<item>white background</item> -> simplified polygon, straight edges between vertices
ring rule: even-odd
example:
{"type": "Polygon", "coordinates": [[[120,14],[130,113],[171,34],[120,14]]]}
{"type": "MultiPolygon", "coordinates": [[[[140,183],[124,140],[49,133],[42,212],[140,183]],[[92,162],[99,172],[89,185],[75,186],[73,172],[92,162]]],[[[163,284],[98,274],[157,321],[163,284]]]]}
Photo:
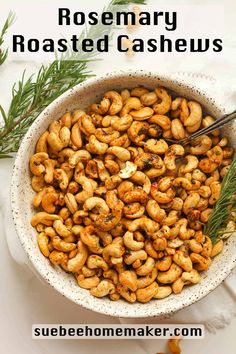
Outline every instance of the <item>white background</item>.
{"type": "MultiPolygon", "coordinates": [[[[147,353],[153,354],[164,349],[164,341],[156,341],[154,352],[152,344],[146,342],[141,344],[137,341],[78,341],[74,340],[68,341],[35,341],[31,340],[31,324],[36,323],[117,323],[117,319],[99,315],[83,309],[64,298],[49,287],[39,281],[36,276],[27,269],[16,264],[10,256],[4,236],[3,225],[0,218],[0,304],[0,329],[1,351],[11,354],[43,353],[48,354],[86,353],[106,354],[122,352],[128,354],[131,350],[136,354],[147,353]]],[[[236,85],[236,43],[235,13],[236,7],[233,0],[221,1],[189,1],[185,0],[177,3],[217,4],[223,4],[225,8],[225,50],[223,55],[214,58],[206,57],[197,59],[193,57],[187,59],[179,60],[169,56],[153,56],[153,58],[138,57],[131,60],[121,57],[108,56],[104,57],[102,62],[93,63],[92,69],[97,73],[122,68],[145,68],[166,73],[195,72],[214,77],[224,86],[223,81],[227,80],[228,85],[236,85]]],[[[212,354],[234,354],[236,350],[235,333],[236,320],[234,319],[228,327],[214,334],[208,334],[204,340],[187,341],[183,342],[184,353],[189,354],[207,353],[212,354]]],[[[0,68],[0,101],[6,108],[10,101],[10,95],[12,84],[19,79],[26,66],[28,73],[37,71],[38,63],[9,62],[0,68]]],[[[9,195],[8,189],[13,160],[0,161],[0,194],[7,199],[9,195]]],[[[0,4],[0,22],[1,24],[8,6],[0,4]]],[[[86,1],[87,6],[92,10],[97,1],[86,1]]],[[[155,5],[158,11],[161,7],[159,1],[149,1],[149,3],[155,5]]],[[[165,5],[171,3],[171,1],[165,1],[165,5]]],[[[11,1],[6,4],[11,7],[11,1]]],[[[4,203],[0,208],[6,208],[4,203]]],[[[209,307],[215,304],[209,302],[209,307]]]]}

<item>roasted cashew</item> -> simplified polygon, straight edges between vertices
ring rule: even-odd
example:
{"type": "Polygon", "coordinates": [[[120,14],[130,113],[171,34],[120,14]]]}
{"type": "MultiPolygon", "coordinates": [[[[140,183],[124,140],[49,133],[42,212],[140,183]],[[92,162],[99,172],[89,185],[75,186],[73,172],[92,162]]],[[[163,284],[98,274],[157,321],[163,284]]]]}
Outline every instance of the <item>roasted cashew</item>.
{"type": "Polygon", "coordinates": [[[123,106],[123,101],[121,96],[118,92],[114,91],[107,91],[104,96],[112,102],[109,108],[108,115],[109,113],[112,117],[113,116],[120,112],[123,106]]]}
{"type": "Polygon", "coordinates": [[[220,196],[221,190],[221,183],[219,181],[215,181],[210,184],[211,196],[209,199],[209,203],[210,205],[214,205],[216,203],[220,196]]]}
{"type": "Polygon", "coordinates": [[[37,208],[41,205],[43,197],[47,194],[52,192],[56,192],[55,191],[54,187],[50,186],[51,187],[45,187],[38,191],[38,192],[34,197],[32,203],[35,208],[37,208]]]}
{"type": "Polygon", "coordinates": [[[120,170],[118,174],[119,177],[123,179],[125,179],[129,178],[136,172],[137,168],[137,166],[133,163],[129,161],[127,161],[126,164],[125,168],[120,170]]]}
{"type": "Polygon", "coordinates": [[[48,159],[44,161],[45,170],[45,174],[44,178],[46,183],[51,184],[53,182],[54,174],[54,169],[57,164],[56,160],[48,159]]]}
{"type": "Polygon", "coordinates": [[[112,127],[107,127],[109,128],[97,128],[95,132],[95,136],[100,142],[104,143],[109,144],[115,139],[119,138],[120,134],[119,132],[114,130],[112,127]]]}
{"type": "Polygon", "coordinates": [[[62,127],[66,127],[70,129],[72,124],[72,117],[71,112],[66,112],[61,118],[60,120],[62,127]]]}
{"type": "Polygon", "coordinates": [[[101,298],[107,296],[107,295],[115,293],[115,286],[111,282],[106,280],[102,280],[96,287],[91,288],[90,292],[93,296],[101,298]]]}
{"type": "Polygon", "coordinates": [[[87,264],[88,268],[92,269],[96,269],[100,268],[104,271],[108,271],[109,268],[107,263],[105,262],[103,258],[97,255],[90,255],[87,260],[87,264]]]}
{"type": "Polygon", "coordinates": [[[158,284],[155,282],[153,282],[153,283],[145,288],[138,289],[136,292],[136,296],[138,301],[142,303],[144,303],[148,302],[157,294],[158,290],[158,284]]]}
{"type": "Polygon", "coordinates": [[[150,285],[156,280],[157,276],[157,269],[155,268],[153,268],[152,272],[149,274],[145,276],[141,277],[140,276],[137,280],[137,283],[138,289],[142,289],[150,285]]]}
{"type": "Polygon", "coordinates": [[[143,265],[142,265],[136,269],[136,271],[137,275],[142,276],[144,276],[150,273],[154,267],[155,266],[155,262],[153,258],[149,257],[148,257],[143,265]]]}
{"type": "Polygon", "coordinates": [[[154,200],[161,204],[163,204],[171,202],[174,198],[176,194],[175,190],[171,188],[167,189],[167,190],[165,193],[158,190],[158,185],[155,181],[151,186],[151,195],[154,200]]]}
{"type": "Polygon", "coordinates": [[[157,293],[155,294],[153,298],[156,299],[162,299],[167,297],[172,293],[172,289],[171,286],[159,286],[158,289],[157,293]]]}
{"type": "Polygon", "coordinates": [[[117,131],[126,131],[131,125],[133,121],[133,119],[131,115],[127,114],[121,117],[116,116],[112,116],[110,122],[112,128],[117,131]]]}
{"type": "Polygon", "coordinates": [[[172,258],[169,254],[168,256],[164,256],[164,257],[157,261],[156,266],[157,269],[161,271],[165,271],[169,270],[170,267],[172,263],[172,258]]]}
{"type": "Polygon", "coordinates": [[[161,176],[165,171],[166,169],[163,161],[161,157],[155,154],[147,153],[141,153],[135,158],[134,162],[138,167],[139,170],[145,170],[145,173],[150,179],[161,176]]]}
{"type": "Polygon", "coordinates": [[[97,211],[99,213],[105,214],[108,214],[110,210],[104,199],[97,197],[93,197],[86,199],[86,201],[84,203],[83,208],[85,211],[94,209],[95,207],[97,211]]]}
{"type": "Polygon", "coordinates": [[[149,124],[145,122],[135,121],[134,120],[129,128],[128,127],[127,133],[130,140],[137,145],[141,146],[144,145],[144,140],[145,140],[147,135],[148,135],[149,124]]]}
{"type": "Polygon", "coordinates": [[[136,300],[136,295],[135,293],[130,291],[127,287],[122,285],[123,284],[118,284],[116,288],[117,292],[127,301],[131,303],[134,303],[136,300]]]}
{"type": "Polygon", "coordinates": [[[59,197],[57,193],[53,191],[51,192],[45,193],[42,198],[42,207],[46,212],[51,214],[55,213],[56,209],[56,205],[58,201],[59,197]]]}
{"type": "Polygon", "coordinates": [[[148,139],[145,144],[144,147],[145,151],[160,155],[164,154],[166,153],[168,149],[168,144],[164,141],[166,140],[160,139],[159,140],[153,139],[148,139]]]}
{"type": "Polygon", "coordinates": [[[185,152],[183,147],[182,146],[177,144],[174,144],[169,147],[167,152],[165,153],[164,162],[168,170],[175,170],[176,168],[176,164],[175,160],[180,156],[183,156],[185,152]]]}
{"type": "Polygon", "coordinates": [[[50,133],[47,138],[47,142],[49,146],[50,146],[53,151],[58,152],[62,150],[63,148],[67,146],[68,145],[64,145],[64,143],[61,139],[59,135],[60,134],[58,134],[54,132],[50,132],[50,133]]]}
{"type": "Polygon", "coordinates": [[[110,101],[109,99],[104,97],[101,101],[100,104],[92,104],[91,107],[91,111],[102,115],[102,114],[106,114],[108,111],[110,107],[110,101]]]}
{"type": "Polygon", "coordinates": [[[49,257],[50,253],[49,248],[49,239],[46,233],[44,232],[40,232],[42,233],[39,233],[37,237],[37,241],[39,248],[41,252],[45,257],[49,257]]]}
{"type": "Polygon", "coordinates": [[[45,168],[44,163],[49,157],[49,156],[47,153],[43,152],[38,152],[31,157],[30,162],[30,170],[35,176],[39,176],[43,174],[45,172],[45,168]]]}
{"type": "Polygon", "coordinates": [[[193,179],[198,181],[202,183],[206,181],[207,177],[206,176],[200,169],[197,169],[192,172],[192,177],[193,179]]]}
{"type": "Polygon", "coordinates": [[[36,153],[45,152],[43,153],[48,153],[47,141],[48,135],[49,137],[49,132],[47,131],[45,131],[40,137],[37,142],[36,147],[35,149],[36,153]]]}
{"type": "Polygon", "coordinates": [[[78,253],[73,258],[69,259],[67,265],[68,271],[75,273],[76,273],[80,270],[81,270],[85,263],[87,259],[88,255],[88,251],[87,247],[82,241],[78,241],[77,247],[78,249],[78,253]]]}
{"type": "Polygon", "coordinates": [[[140,97],[145,94],[149,92],[149,90],[147,88],[140,86],[133,88],[130,93],[130,95],[136,97],[140,97]]]}
{"type": "Polygon", "coordinates": [[[224,244],[223,240],[219,240],[213,247],[212,249],[211,256],[212,258],[216,256],[222,252],[224,244]]]}
{"type": "Polygon", "coordinates": [[[122,147],[114,146],[113,147],[109,147],[107,151],[107,153],[111,154],[116,156],[119,160],[124,161],[130,160],[130,152],[126,149],[122,147]]]}
{"type": "Polygon", "coordinates": [[[68,175],[67,174],[64,170],[60,168],[59,170],[59,168],[54,170],[54,177],[58,182],[60,187],[63,191],[66,190],[69,183],[68,175]]]}
{"type": "Polygon", "coordinates": [[[189,229],[187,228],[188,222],[188,220],[183,218],[184,219],[181,219],[177,222],[180,227],[179,230],[179,237],[183,240],[188,240],[195,234],[194,230],[193,230],[189,228],[189,229]]]}
{"type": "Polygon", "coordinates": [[[140,110],[142,106],[140,100],[136,97],[129,97],[125,102],[125,103],[122,109],[121,110],[120,115],[121,117],[125,116],[125,115],[130,113],[131,110],[140,110]]]}
{"type": "Polygon", "coordinates": [[[176,224],[176,223],[179,218],[178,211],[175,210],[171,210],[168,215],[169,216],[167,216],[161,221],[161,225],[169,226],[173,226],[172,225],[176,224]]]}
{"type": "Polygon", "coordinates": [[[143,186],[143,190],[148,194],[150,193],[151,188],[151,184],[150,180],[143,172],[139,171],[138,171],[131,175],[130,180],[135,183],[140,184],[143,186]]]}
{"type": "Polygon", "coordinates": [[[135,202],[124,206],[123,211],[124,214],[126,218],[130,219],[134,219],[142,217],[145,211],[145,207],[140,204],[140,203],[135,202]]]}
{"type": "Polygon", "coordinates": [[[59,265],[63,266],[63,265],[65,266],[67,262],[68,258],[68,255],[65,253],[60,251],[54,250],[50,253],[49,258],[50,262],[55,265],[59,265]]]}
{"type": "Polygon", "coordinates": [[[84,176],[80,176],[77,180],[78,183],[82,185],[83,191],[78,193],[75,197],[78,203],[82,203],[89,198],[93,196],[94,190],[93,185],[91,181],[91,180],[84,176]]]}
{"type": "Polygon", "coordinates": [[[131,190],[124,193],[123,197],[121,197],[122,201],[126,203],[135,203],[133,202],[145,203],[148,197],[146,192],[140,187],[136,187],[131,190]]]}
{"type": "Polygon", "coordinates": [[[188,191],[192,189],[193,185],[192,184],[187,178],[181,177],[177,177],[177,179],[176,177],[172,183],[173,187],[178,188],[183,188],[188,191]]]}
{"type": "Polygon", "coordinates": [[[142,260],[146,260],[147,258],[147,253],[143,250],[139,250],[137,251],[132,251],[128,254],[125,254],[124,259],[125,263],[128,265],[130,265],[136,261],[137,259],[142,260]]]}
{"type": "Polygon", "coordinates": [[[137,110],[132,110],[128,113],[132,116],[132,118],[138,121],[141,121],[149,119],[153,114],[154,112],[152,108],[148,107],[144,107],[137,110]]]}
{"type": "Polygon", "coordinates": [[[192,192],[185,200],[183,206],[183,211],[186,215],[192,210],[197,207],[198,204],[200,200],[200,195],[196,192],[192,192]]]}
{"type": "Polygon", "coordinates": [[[184,282],[188,282],[192,284],[196,284],[200,282],[201,278],[201,277],[197,270],[193,269],[189,272],[183,272],[181,277],[184,282]]]}
{"type": "Polygon", "coordinates": [[[54,236],[53,238],[52,236],[52,244],[55,249],[59,251],[65,252],[69,252],[75,249],[76,248],[76,244],[68,242],[66,242],[63,240],[58,236],[54,236]]]}
{"type": "Polygon", "coordinates": [[[201,125],[202,117],[202,109],[200,104],[194,101],[189,101],[188,104],[188,106],[190,110],[190,114],[186,120],[184,121],[184,125],[187,127],[191,127],[195,125],[200,123],[201,125]]]}
{"type": "Polygon", "coordinates": [[[206,153],[210,149],[212,145],[212,140],[206,135],[204,135],[199,138],[196,139],[190,144],[194,145],[190,147],[189,150],[192,155],[202,155],[206,153]]]}
{"type": "Polygon", "coordinates": [[[110,244],[105,247],[104,246],[103,252],[102,254],[105,261],[109,264],[110,264],[110,259],[111,257],[118,258],[122,257],[125,251],[125,248],[119,243],[114,243],[114,240],[113,243],[110,244]]]}
{"type": "Polygon", "coordinates": [[[96,254],[100,254],[103,252],[103,248],[100,245],[99,241],[100,241],[98,236],[95,234],[95,230],[94,226],[90,225],[82,229],[80,233],[80,237],[82,241],[88,248],[91,252],[96,254]]]}
{"type": "Polygon", "coordinates": [[[40,176],[36,176],[36,175],[33,176],[31,181],[31,185],[34,190],[34,191],[38,192],[42,190],[44,188],[45,184],[44,175],[41,174],[40,176]]]}
{"type": "Polygon", "coordinates": [[[90,143],[86,144],[86,148],[90,153],[95,154],[102,155],[106,152],[108,148],[108,144],[100,142],[95,136],[96,135],[90,135],[89,138],[89,142],[90,143]]]}
{"type": "Polygon", "coordinates": [[[54,220],[57,220],[61,218],[59,216],[55,214],[51,214],[44,212],[38,212],[32,217],[31,221],[31,225],[34,227],[40,223],[47,226],[51,226],[52,225],[54,220]]]}
{"type": "Polygon", "coordinates": [[[127,89],[123,89],[120,94],[122,98],[123,102],[127,100],[126,99],[130,97],[130,91],[127,89]]]}
{"type": "Polygon", "coordinates": [[[187,164],[184,167],[182,171],[184,174],[187,173],[193,172],[193,171],[197,169],[198,165],[199,162],[197,157],[193,155],[188,155],[184,158],[187,160],[187,164]]]}
{"type": "Polygon", "coordinates": [[[182,269],[177,265],[173,263],[170,267],[168,271],[164,272],[159,272],[157,276],[157,280],[161,283],[164,284],[168,284],[172,283],[178,279],[182,273],[182,269]]]}
{"type": "Polygon", "coordinates": [[[199,163],[199,168],[205,173],[211,173],[215,171],[217,169],[219,165],[216,163],[212,161],[209,158],[206,158],[202,159],[199,163]]]}
{"type": "Polygon", "coordinates": [[[207,236],[206,235],[203,244],[202,242],[203,248],[201,254],[202,256],[206,258],[211,256],[212,250],[212,243],[211,239],[207,236]]]}
{"type": "Polygon", "coordinates": [[[120,201],[116,204],[118,205],[115,205],[110,214],[105,215],[101,214],[96,217],[94,221],[96,226],[101,230],[104,231],[109,231],[113,229],[120,221],[121,219],[123,206],[123,202],[120,201]]]}
{"type": "Polygon", "coordinates": [[[72,233],[71,232],[61,220],[56,220],[53,222],[53,226],[58,235],[60,235],[62,237],[67,237],[71,236],[72,233]]]}
{"type": "MultiPolygon", "coordinates": [[[[214,118],[210,116],[206,116],[202,121],[202,125],[204,128],[207,127],[213,123],[214,123],[215,119],[214,118]]],[[[210,133],[214,136],[218,136],[220,134],[220,130],[218,129],[217,129],[212,132],[210,133]]]]}
{"type": "Polygon", "coordinates": [[[185,271],[188,272],[190,272],[193,268],[192,262],[189,256],[184,253],[183,251],[177,250],[175,254],[173,256],[173,261],[185,271]]]}
{"type": "Polygon", "coordinates": [[[112,269],[107,270],[109,271],[104,271],[103,274],[104,278],[109,279],[113,282],[113,284],[117,285],[119,280],[118,279],[118,272],[117,274],[116,270],[112,269]]]}
{"type": "Polygon", "coordinates": [[[124,235],[123,237],[124,241],[124,245],[130,250],[134,251],[138,251],[142,249],[144,246],[144,242],[140,241],[136,241],[134,238],[134,233],[129,231],[127,231],[124,235]]]}
{"type": "Polygon", "coordinates": [[[195,239],[190,239],[188,245],[190,250],[195,253],[201,253],[203,249],[203,246],[195,239]]]}
{"type": "Polygon", "coordinates": [[[132,221],[128,227],[129,231],[133,232],[140,229],[145,231],[147,234],[151,235],[156,231],[159,229],[159,224],[156,222],[150,219],[145,216],[144,216],[140,218],[132,221]]]}
{"type": "Polygon", "coordinates": [[[161,209],[159,205],[156,200],[150,199],[149,199],[146,205],[146,209],[148,214],[153,220],[157,222],[161,222],[166,216],[166,213],[164,209],[161,209]]]}
{"type": "Polygon", "coordinates": [[[170,96],[167,91],[163,88],[161,87],[159,87],[155,89],[155,92],[157,96],[157,98],[161,100],[161,102],[159,103],[155,103],[153,106],[155,113],[160,114],[162,115],[167,113],[170,110],[171,106],[172,100],[170,96]]]}
{"type": "Polygon", "coordinates": [[[121,272],[119,275],[119,281],[122,285],[126,287],[130,290],[134,292],[137,290],[137,276],[135,272],[127,270],[128,271],[121,272]]]}
{"type": "Polygon", "coordinates": [[[95,275],[90,277],[86,277],[82,274],[80,274],[76,277],[77,279],[77,281],[80,287],[86,289],[91,289],[95,287],[99,284],[100,280],[98,276],[95,275]]]}
{"type": "Polygon", "coordinates": [[[194,264],[194,268],[199,271],[203,271],[208,269],[210,265],[211,261],[211,259],[210,258],[206,258],[199,254],[193,253],[191,253],[190,256],[191,259],[193,264],[194,264]]]}
{"type": "Polygon", "coordinates": [[[182,123],[179,119],[176,118],[171,121],[171,131],[174,138],[174,139],[179,140],[184,139],[186,135],[186,133],[182,123]]]}
{"type": "Polygon", "coordinates": [[[157,96],[155,92],[149,92],[145,93],[140,96],[140,100],[143,105],[146,106],[151,106],[157,102],[157,96]]]}
{"type": "Polygon", "coordinates": [[[148,123],[150,123],[154,124],[158,126],[165,131],[169,131],[171,128],[171,123],[170,118],[165,115],[158,114],[154,114],[148,121],[148,123]]]}

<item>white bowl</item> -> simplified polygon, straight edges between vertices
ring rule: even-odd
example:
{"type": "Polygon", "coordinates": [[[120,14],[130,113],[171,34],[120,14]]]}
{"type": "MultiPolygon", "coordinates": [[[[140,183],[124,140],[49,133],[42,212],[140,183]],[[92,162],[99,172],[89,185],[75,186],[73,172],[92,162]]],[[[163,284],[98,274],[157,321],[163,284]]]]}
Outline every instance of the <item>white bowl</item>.
{"type": "MultiPolygon", "coordinates": [[[[106,76],[93,78],[71,89],[58,98],[43,111],[29,129],[22,142],[16,157],[12,178],[11,193],[12,212],[16,228],[20,241],[32,264],[44,279],[54,288],[69,299],[86,308],[97,312],[113,316],[135,318],[159,316],[167,315],[194,303],[205,296],[219,285],[230,273],[236,260],[236,237],[231,237],[226,241],[223,252],[213,260],[209,270],[202,274],[203,278],[200,284],[185,288],[181,294],[171,296],[165,299],[152,301],[146,304],[137,303],[131,304],[121,300],[114,302],[106,298],[95,298],[87,291],[78,286],[73,276],[58,268],[53,267],[48,260],[40,253],[36,239],[36,230],[30,226],[30,220],[35,211],[30,204],[34,194],[30,182],[30,174],[28,164],[30,157],[34,152],[36,141],[47,128],[50,122],[59,118],[67,111],[79,108],[85,109],[92,103],[98,101],[107,90],[114,89],[130,88],[141,85],[151,89],[159,85],[164,86],[179,95],[199,101],[203,106],[206,112],[215,116],[221,116],[224,112],[223,108],[218,106],[208,94],[198,90],[194,85],[188,86],[183,82],[149,72],[137,71],[139,72],[123,72],[108,74],[106,76]]],[[[233,143],[232,138],[236,136],[235,128],[232,126],[226,129],[226,133],[233,143]]]]}

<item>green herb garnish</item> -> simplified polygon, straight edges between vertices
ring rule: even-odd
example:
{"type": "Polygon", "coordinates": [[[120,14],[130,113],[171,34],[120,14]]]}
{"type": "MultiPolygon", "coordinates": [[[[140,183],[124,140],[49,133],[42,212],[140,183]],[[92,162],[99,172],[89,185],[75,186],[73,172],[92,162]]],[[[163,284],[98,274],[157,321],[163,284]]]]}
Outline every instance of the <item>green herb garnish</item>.
{"type": "MultiPolygon", "coordinates": [[[[69,51],[68,54],[46,66],[42,65],[37,74],[25,79],[25,73],[22,77],[13,87],[12,92],[12,99],[8,112],[0,105],[0,112],[4,120],[4,124],[0,129],[0,158],[10,157],[10,154],[18,150],[21,140],[30,126],[42,111],[46,107],[59,96],[72,87],[84,81],[93,74],[88,69],[88,63],[98,55],[97,51],[90,54],[74,54],[69,51]]],[[[118,27],[114,25],[106,26],[99,24],[96,28],[92,26],[87,30],[82,31],[79,41],[86,37],[95,39],[110,34],[110,38],[112,38],[111,32],[118,27]]],[[[117,9],[116,5],[119,5],[119,11],[127,11],[127,5],[134,3],[139,4],[144,4],[145,0],[112,0],[110,4],[102,11],[107,12],[113,12],[117,9]]],[[[15,19],[11,13],[2,33],[5,33],[9,25],[15,19]]]]}
{"type": "Polygon", "coordinates": [[[204,231],[211,239],[213,243],[216,243],[223,231],[226,227],[229,220],[235,204],[236,202],[236,155],[226,175],[223,180],[222,184],[220,197],[215,205],[212,213],[207,223],[204,231]]]}
{"type": "Polygon", "coordinates": [[[10,12],[6,20],[0,33],[0,65],[2,65],[5,61],[7,57],[8,53],[8,49],[3,50],[2,48],[1,48],[4,42],[4,37],[7,32],[9,28],[13,23],[15,19],[15,16],[13,12],[10,12]]]}

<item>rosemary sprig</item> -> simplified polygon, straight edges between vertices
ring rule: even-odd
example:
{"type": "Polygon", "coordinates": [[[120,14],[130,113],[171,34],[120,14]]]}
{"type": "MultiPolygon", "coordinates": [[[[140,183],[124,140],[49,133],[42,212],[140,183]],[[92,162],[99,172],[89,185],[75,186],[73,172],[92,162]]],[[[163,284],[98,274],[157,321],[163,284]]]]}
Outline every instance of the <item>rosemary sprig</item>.
{"type": "MultiPolygon", "coordinates": [[[[30,126],[44,108],[59,96],[72,87],[82,82],[92,75],[88,70],[88,63],[96,57],[98,53],[94,52],[86,55],[84,53],[76,54],[69,52],[59,60],[58,59],[46,66],[42,65],[37,75],[34,75],[25,80],[25,72],[19,82],[13,86],[12,93],[12,100],[7,114],[0,104],[0,112],[4,120],[4,124],[0,129],[0,158],[10,157],[10,154],[17,151],[19,147],[22,138],[30,126]]],[[[114,25],[108,26],[104,26],[100,23],[96,28],[90,27],[89,30],[85,29],[81,34],[79,38],[79,43],[84,37],[95,38],[101,37],[109,33],[111,38],[111,32],[117,27],[114,25]]],[[[114,0],[103,10],[113,12],[116,10],[123,11],[127,11],[127,5],[133,3],[144,4],[145,0],[114,0]],[[119,8],[115,5],[120,5],[119,8]]]]}
{"type": "Polygon", "coordinates": [[[236,196],[236,155],[233,161],[227,174],[223,179],[220,197],[215,205],[215,206],[204,231],[211,239],[213,243],[216,243],[223,231],[226,227],[229,220],[235,204],[236,202],[235,198],[236,196]]]}
{"type": "Polygon", "coordinates": [[[9,28],[13,23],[15,19],[15,16],[13,12],[10,12],[6,20],[0,33],[0,65],[2,65],[5,61],[7,57],[8,53],[8,49],[2,50],[1,48],[4,42],[4,37],[7,32],[9,28]]]}

